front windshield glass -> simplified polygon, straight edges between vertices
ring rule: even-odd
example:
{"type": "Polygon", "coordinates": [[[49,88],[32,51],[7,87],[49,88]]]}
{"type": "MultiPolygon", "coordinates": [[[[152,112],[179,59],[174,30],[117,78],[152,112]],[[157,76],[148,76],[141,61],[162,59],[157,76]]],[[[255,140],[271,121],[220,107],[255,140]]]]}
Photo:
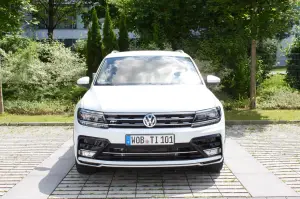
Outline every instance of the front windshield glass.
{"type": "Polygon", "coordinates": [[[161,56],[131,56],[127,57],[121,57],[107,58],[104,62],[97,77],[95,85],[153,85],[158,84],[158,85],[181,84],[202,84],[200,77],[196,70],[195,66],[189,57],[161,56]]]}

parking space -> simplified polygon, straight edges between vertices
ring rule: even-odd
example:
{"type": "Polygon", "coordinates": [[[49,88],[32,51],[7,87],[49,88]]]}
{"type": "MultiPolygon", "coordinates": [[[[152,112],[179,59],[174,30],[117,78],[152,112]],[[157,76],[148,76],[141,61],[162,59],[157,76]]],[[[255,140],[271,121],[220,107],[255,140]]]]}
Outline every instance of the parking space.
{"type": "Polygon", "coordinates": [[[0,138],[1,142],[0,149],[0,198],[20,181],[44,160],[48,157],[72,136],[72,129],[69,127],[8,127],[0,126],[0,138]]]}
{"type": "Polygon", "coordinates": [[[194,167],[189,168],[171,169],[106,169],[100,169],[96,174],[90,175],[82,175],[77,172],[75,166],[58,186],[49,198],[125,198],[162,197],[162,198],[175,197],[250,197],[249,193],[244,188],[238,180],[226,166],[225,166],[221,173],[219,174],[203,172],[198,168],[194,167]]]}
{"type": "Polygon", "coordinates": [[[17,195],[22,191],[22,196],[35,191],[45,198],[165,198],[173,197],[186,198],[199,197],[203,198],[214,197],[230,198],[235,197],[259,197],[261,193],[272,193],[261,197],[274,196],[279,196],[273,193],[280,193],[280,196],[298,196],[300,192],[300,146],[298,142],[300,138],[300,126],[296,125],[234,125],[227,128],[227,151],[231,154],[227,158],[227,162],[220,174],[205,172],[197,167],[177,168],[166,168],[162,169],[154,168],[102,168],[92,175],[83,175],[78,173],[72,164],[74,159],[72,149],[72,127],[0,127],[0,139],[2,143],[0,147],[0,196],[17,195]],[[41,179],[34,186],[29,186],[24,182],[33,182],[34,179],[41,179]],[[240,165],[244,165],[251,163],[246,169],[242,169],[240,165]],[[277,185],[276,191],[270,184],[277,185]],[[267,176],[269,179],[264,179],[259,176],[267,176]],[[32,173],[40,175],[35,178],[32,173]],[[43,161],[44,167],[39,165],[43,161]],[[256,171],[253,167],[257,169],[258,173],[252,173],[256,171]],[[275,183],[263,184],[271,181],[275,183]],[[280,192],[279,188],[286,191],[280,192]],[[14,187],[10,192],[5,193],[14,187]],[[50,170],[45,170],[48,166],[50,170]],[[246,170],[251,167],[250,171],[246,170]]]}
{"type": "Polygon", "coordinates": [[[297,192],[300,192],[300,146],[299,142],[300,140],[300,125],[256,125],[258,126],[253,125],[251,126],[233,126],[227,129],[227,134],[230,138],[235,140],[243,147],[256,159],[267,168],[271,172],[294,190],[297,192]]]}

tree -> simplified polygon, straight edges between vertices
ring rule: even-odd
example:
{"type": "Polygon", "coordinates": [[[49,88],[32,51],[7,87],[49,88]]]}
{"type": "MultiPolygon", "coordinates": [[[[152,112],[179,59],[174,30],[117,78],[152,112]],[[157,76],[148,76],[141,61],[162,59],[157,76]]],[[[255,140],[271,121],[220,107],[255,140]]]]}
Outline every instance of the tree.
{"type": "Polygon", "coordinates": [[[257,55],[256,51],[257,47],[257,41],[263,41],[267,39],[271,39],[290,31],[294,24],[298,22],[297,2],[293,0],[272,0],[268,1],[262,0],[246,0],[242,1],[234,0],[210,0],[207,5],[207,9],[210,10],[210,15],[214,16],[210,21],[210,29],[216,30],[219,35],[225,34],[239,35],[245,39],[249,45],[251,54],[250,81],[250,108],[253,109],[256,107],[256,75],[257,55]]]}
{"type": "Polygon", "coordinates": [[[28,0],[1,0],[0,3],[0,39],[6,34],[8,33],[12,34],[16,33],[20,31],[20,28],[23,23],[30,23],[30,21],[26,21],[25,18],[25,13],[33,10],[32,6],[30,5],[28,0]]]}
{"type": "MultiPolygon", "coordinates": [[[[113,4],[110,3],[109,5],[107,2],[109,0],[83,0],[85,6],[89,7],[93,7],[96,9],[97,15],[99,19],[104,18],[105,18],[106,8],[108,6],[110,11],[110,15],[112,18],[113,19],[117,19],[119,13],[117,7],[113,4]]],[[[82,20],[85,26],[88,26],[91,21],[92,17],[92,9],[83,9],[81,15],[82,20]]]]}
{"type": "Polygon", "coordinates": [[[124,13],[122,13],[120,18],[119,25],[119,40],[118,38],[119,50],[122,51],[128,51],[129,49],[129,38],[127,28],[126,21],[126,17],[124,13]]]}
{"type": "Polygon", "coordinates": [[[2,72],[3,74],[2,67],[2,63],[5,58],[6,58],[6,54],[5,51],[0,48],[0,114],[3,114],[4,112],[3,96],[2,87],[2,72]]]}
{"type": "Polygon", "coordinates": [[[298,37],[294,42],[290,51],[288,55],[289,60],[287,66],[287,73],[286,80],[289,85],[294,88],[299,89],[300,89],[300,58],[300,40],[298,37]]]}
{"type": "Polygon", "coordinates": [[[67,23],[71,26],[73,26],[76,22],[76,13],[78,13],[81,9],[83,4],[82,0],[31,0],[31,2],[35,7],[38,12],[32,13],[35,18],[39,21],[40,25],[40,26],[45,27],[48,31],[48,38],[49,40],[53,40],[53,33],[59,24],[67,23]]]}
{"type": "Polygon", "coordinates": [[[110,53],[114,50],[118,50],[118,45],[116,37],[114,32],[113,29],[112,23],[109,11],[109,7],[107,5],[106,10],[105,19],[104,23],[103,32],[103,39],[104,51],[104,55],[106,55],[110,53]]]}
{"type": "Polygon", "coordinates": [[[99,22],[96,11],[93,7],[92,12],[92,23],[90,29],[89,27],[87,42],[87,63],[88,69],[87,74],[90,78],[90,83],[91,83],[93,75],[97,70],[103,58],[103,54],[102,51],[103,47],[102,46],[100,28],[99,22]]]}
{"type": "Polygon", "coordinates": [[[115,0],[115,3],[119,8],[126,7],[126,11],[128,26],[129,30],[134,30],[140,37],[143,42],[152,42],[156,40],[157,45],[159,46],[163,43],[169,42],[174,50],[183,48],[183,40],[193,36],[193,31],[199,33],[207,26],[208,13],[203,11],[206,9],[206,0],[130,0],[115,0]],[[159,37],[159,40],[155,39],[159,37]]]}

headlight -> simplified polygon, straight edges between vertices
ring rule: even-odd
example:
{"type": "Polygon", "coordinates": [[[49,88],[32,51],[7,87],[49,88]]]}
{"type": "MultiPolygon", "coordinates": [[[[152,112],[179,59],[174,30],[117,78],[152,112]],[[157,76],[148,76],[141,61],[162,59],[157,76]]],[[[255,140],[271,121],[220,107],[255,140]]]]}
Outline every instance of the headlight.
{"type": "Polygon", "coordinates": [[[200,111],[197,111],[193,122],[192,127],[197,127],[214,124],[219,122],[221,119],[221,108],[219,107],[215,107],[217,108],[208,109],[200,111]]]}
{"type": "Polygon", "coordinates": [[[87,126],[99,128],[108,128],[108,126],[105,119],[104,114],[101,112],[88,110],[80,108],[79,107],[77,115],[78,123],[82,125],[87,126]]]}

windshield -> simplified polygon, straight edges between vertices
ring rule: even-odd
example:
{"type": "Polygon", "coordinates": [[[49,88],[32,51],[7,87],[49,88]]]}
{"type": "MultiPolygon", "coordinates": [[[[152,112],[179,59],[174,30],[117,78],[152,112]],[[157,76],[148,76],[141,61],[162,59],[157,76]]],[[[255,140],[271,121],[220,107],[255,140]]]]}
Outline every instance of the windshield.
{"type": "Polygon", "coordinates": [[[195,66],[189,57],[161,56],[131,56],[129,57],[121,57],[107,58],[102,65],[99,73],[96,79],[95,85],[153,85],[157,84],[161,85],[178,84],[202,84],[200,77],[196,70],[195,66]]]}

